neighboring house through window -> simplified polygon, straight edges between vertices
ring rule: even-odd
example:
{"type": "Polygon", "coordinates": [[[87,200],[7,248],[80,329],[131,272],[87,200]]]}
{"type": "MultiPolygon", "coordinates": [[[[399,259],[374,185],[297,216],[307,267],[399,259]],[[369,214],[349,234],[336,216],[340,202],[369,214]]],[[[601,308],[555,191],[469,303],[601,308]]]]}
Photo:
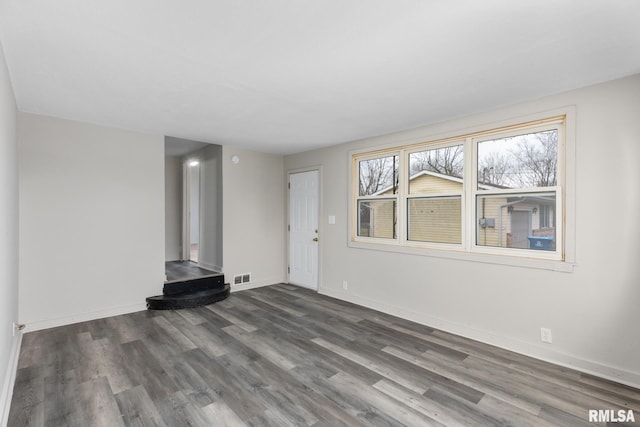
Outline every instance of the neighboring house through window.
{"type": "Polygon", "coordinates": [[[351,241],[381,245],[545,259],[563,261],[565,240],[563,227],[565,175],[565,135],[566,115],[541,120],[434,141],[367,152],[352,153],[353,183],[353,223],[351,241]]]}

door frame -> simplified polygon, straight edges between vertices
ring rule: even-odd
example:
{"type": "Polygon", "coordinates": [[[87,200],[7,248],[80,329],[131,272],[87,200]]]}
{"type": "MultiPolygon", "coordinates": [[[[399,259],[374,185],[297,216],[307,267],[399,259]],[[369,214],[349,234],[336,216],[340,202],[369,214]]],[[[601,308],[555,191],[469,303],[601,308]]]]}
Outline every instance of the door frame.
{"type": "Polygon", "coordinates": [[[287,244],[287,250],[284,268],[286,273],[287,283],[290,283],[289,265],[291,253],[291,242],[289,229],[290,221],[290,211],[291,207],[289,186],[290,182],[290,176],[294,174],[314,171],[318,172],[318,234],[319,239],[318,244],[318,260],[317,264],[318,268],[317,283],[315,288],[295,284],[291,284],[320,292],[322,286],[322,251],[323,239],[322,239],[324,227],[322,217],[323,207],[322,196],[323,192],[322,187],[322,165],[317,165],[301,168],[288,169],[287,173],[285,186],[287,205],[286,214],[285,237],[287,244]]]}

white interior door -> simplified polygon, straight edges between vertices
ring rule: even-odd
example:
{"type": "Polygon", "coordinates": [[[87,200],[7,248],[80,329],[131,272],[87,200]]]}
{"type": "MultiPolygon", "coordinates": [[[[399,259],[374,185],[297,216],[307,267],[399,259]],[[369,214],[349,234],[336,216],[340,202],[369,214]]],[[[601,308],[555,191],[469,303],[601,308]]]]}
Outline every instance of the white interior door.
{"type": "Polygon", "coordinates": [[[295,284],[314,289],[318,289],[318,256],[319,236],[318,232],[319,196],[319,174],[317,170],[305,172],[290,174],[289,179],[290,186],[289,203],[289,282],[295,284]]]}

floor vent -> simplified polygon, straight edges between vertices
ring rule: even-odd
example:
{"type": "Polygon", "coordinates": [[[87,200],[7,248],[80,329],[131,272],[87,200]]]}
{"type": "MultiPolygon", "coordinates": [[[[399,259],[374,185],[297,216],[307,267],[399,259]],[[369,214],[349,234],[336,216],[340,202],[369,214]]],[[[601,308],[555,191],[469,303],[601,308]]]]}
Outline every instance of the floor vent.
{"type": "Polygon", "coordinates": [[[242,282],[242,275],[235,275],[233,279],[233,284],[241,284],[242,282]]]}
{"type": "Polygon", "coordinates": [[[251,273],[246,273],[242,275],[242,283],[247,283],[251,281],[251,273]]]}

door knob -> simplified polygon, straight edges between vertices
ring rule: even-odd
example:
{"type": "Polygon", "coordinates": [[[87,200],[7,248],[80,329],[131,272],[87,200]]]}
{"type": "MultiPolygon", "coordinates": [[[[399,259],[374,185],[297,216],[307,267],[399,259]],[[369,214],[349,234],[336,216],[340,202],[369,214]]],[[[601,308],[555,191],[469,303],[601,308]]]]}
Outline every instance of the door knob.
{"type": "Polygon", "coordinates": [[[314,243],[315,242],[318,242],[319,239],[316,237],[317,238],[313,238],[314,243]]]}

